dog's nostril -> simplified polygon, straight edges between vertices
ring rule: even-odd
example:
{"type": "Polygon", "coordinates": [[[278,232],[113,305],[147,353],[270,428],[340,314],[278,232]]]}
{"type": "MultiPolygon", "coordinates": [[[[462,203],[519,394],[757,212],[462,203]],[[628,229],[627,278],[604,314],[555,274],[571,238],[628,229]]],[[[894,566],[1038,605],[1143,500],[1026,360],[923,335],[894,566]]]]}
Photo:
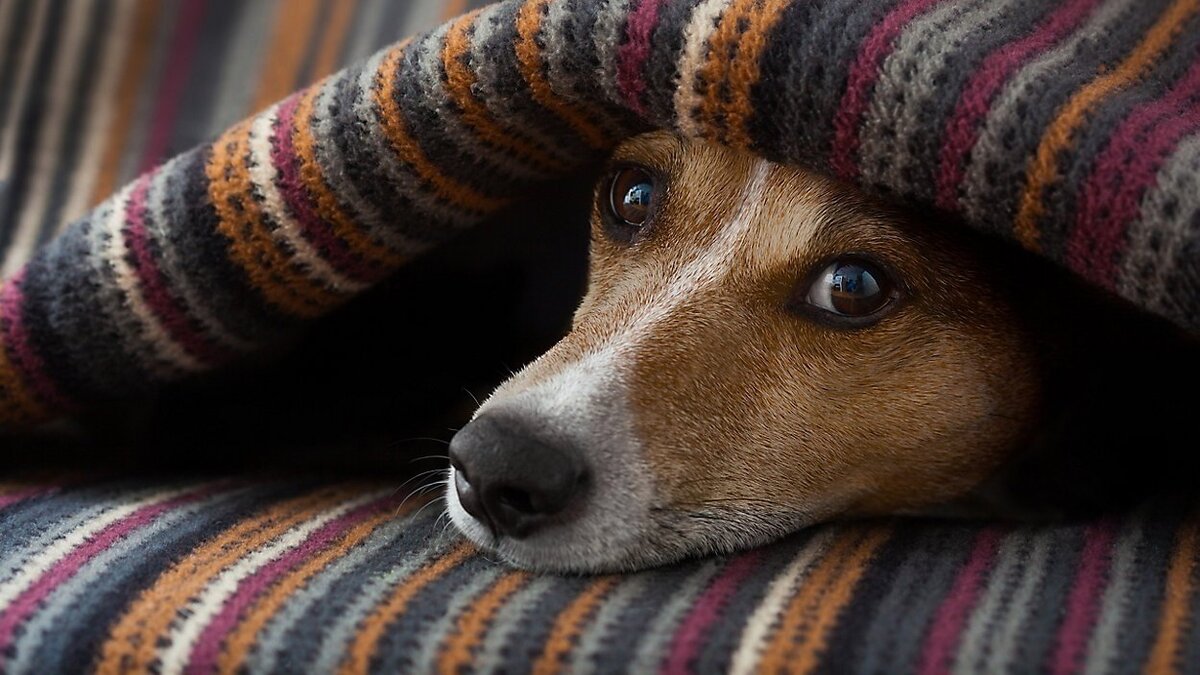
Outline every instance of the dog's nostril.
{"type": "Polygon", "coordinates": [[[537,512],[538,509],[534,506],[531,495],[526,491],[515,488],[502,488],[497,491],[496,499],[498,503],[503,506],[510,508],[519,512],[529,514],[537,512]]]}

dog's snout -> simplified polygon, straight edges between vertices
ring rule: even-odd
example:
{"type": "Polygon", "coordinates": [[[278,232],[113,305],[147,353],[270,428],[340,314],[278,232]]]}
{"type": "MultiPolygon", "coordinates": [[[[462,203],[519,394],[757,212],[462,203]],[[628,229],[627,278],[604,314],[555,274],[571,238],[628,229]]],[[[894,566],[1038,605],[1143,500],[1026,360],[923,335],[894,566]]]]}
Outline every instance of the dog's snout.
{"type": "Polygon", "coordinates": [[[588,471],[583,459],[575,448],[542,440],[518,423],[482,415],[461,430],[452,440],[449,453],[455,472],[455,488],[463,508],[498,535],[521,538],[552,522],[563,522],[571,517],[569,507],[581,500],[588,484],[588,471]]]}

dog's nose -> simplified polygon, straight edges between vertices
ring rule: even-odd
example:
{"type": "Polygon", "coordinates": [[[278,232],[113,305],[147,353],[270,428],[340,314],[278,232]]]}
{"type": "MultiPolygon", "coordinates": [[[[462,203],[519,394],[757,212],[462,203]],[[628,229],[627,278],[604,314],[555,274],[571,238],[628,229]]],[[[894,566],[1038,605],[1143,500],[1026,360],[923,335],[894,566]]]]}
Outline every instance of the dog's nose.
{"type": "Polygon", "coordinates": [[[455,488],[463,508],[497,534],[521,539],[550,522],[562,522],[568,515],[568,507],[582,499],[588,483],[588,471],[577,449],[543,441],[514,421],[481,415],[458,432],[452,440],[449,451],[451,463],[455,470],[455,488]]]}

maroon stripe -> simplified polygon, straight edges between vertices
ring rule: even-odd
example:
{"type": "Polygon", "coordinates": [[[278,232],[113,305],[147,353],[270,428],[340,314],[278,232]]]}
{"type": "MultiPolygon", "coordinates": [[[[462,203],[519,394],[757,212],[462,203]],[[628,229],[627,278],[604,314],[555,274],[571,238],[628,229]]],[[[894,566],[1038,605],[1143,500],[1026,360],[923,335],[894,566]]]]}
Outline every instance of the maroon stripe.
{"type": "Polygon", "coordinates": [[[14,370],[23,381],[28,383],[41,401],[57,411],[71,412],[78,407],[61,390],[46,371],[44,362],[31,343],[29,334],[24,324],[23,310],[25,299],[21,287],[25,279],[26,269],[24,268],[6,282],[0,290],[0,320],[3,324],[4,335],[3,342],[14,370]]]}
{"type": "Polygon", "coordinates": [[[882,63],[894,48],[894,41],[912,20],[943,0],[904,0],[875,25],[864,41],[849,71],[847,85],[834,120],[834,138],[830,159],[831,167],[838,177],[851,181],[858,177],[857,154],[860,143],[860,127],[863,115],[869,103],[869,96],[878,78],[882,63]]]}
{"type": "Polygon", "coordinates": [[[291,96],[279,105],[271,142],[271,160],[276,168],[276,185],[284,199],[286,206],[300,227],[302,236],[313,245],[319,255],[340,272],[357,281],[370,282],[378,280],[379,275],[372,267],[346,247],[345,243],[331,232],[330,224],[323,220],[314,208],[300,172],[300,159],[296,154],[292,131],[296,122],[295,115],[302,92],[291,96]]]}
{"type": "Polygon", "coordinates": [[[1115,288],[1120,261],[1127,245],[1127,228],[1139,217],[1143,197],[1154,184],[1163,164],[1182,139],[1200,129],[1200,61],[1196,61],[1166,96],[1156,100],[1142,103],[1130,113],[1110,139],[1109,144],[1097,158],[1094,169],[1082,188],[1075,226],[1068,240],[1065,256],[1069,267],[1091,281],[1110,289],[1115,288]]]}
{"type": "Polygon", "coordinates": [[[666,0],[643,0],[637,8],[629,14],[626,25],[627,40],[618,47],[617,60],[617,89],[628,107],[640,115],[645,116],[645,108],[642,99],[646,86],[643,74],[644,66],[651,52],[650,38],[659,20],[659,10],[666,0]]]}
{"type": "Polygon", "coordinates": [[[1099,4],[1099,0],[1068,0],[1030,34],[1019,40],[1005,44],[988,55],[966,85],[946,126],[936,181],[936,205],[944,210],[955,210],[958,205],[958,189],[964,177],[967,156],[978,140],[981,125],[995,96],[1014,73],[1033,58],[1046,51],[1079,26],[1085,17],[1099,4]]]}
{"type": "Polygon", "coordinates": [[[163,160],[171,133],[176,121],[188,74],[197,47],[207,0],[186,0],[178,17],[169,50],[170,54],[159,89],[159,93],[151,119],[152,123],[139,171],[143,174],[153,168],[163,160]]]}
{"type": "Polygon", "coordinates": [[[1047,671],[1056,674],[1074,673],[1080,670],[1080,660],[1084,653],[1097,619],[1101,597],[1108,580],[1113,548],[1116,537],[1116,525],[1107,520],[1091,526],[1085,531],[1085,542],[1077,574],[1065,607],[1066,615],[1059,629],[1054,650],[1047,664],[1047,671]]]}
{"type": "Polygon", "coordinates": [[[133,256],[133,265],[147,303],[166,329],[172,339],[183,347],[188,353],[207,364],[213,365],[233,356],[230,352],[211,342],[194,326],[185,306],[172,296],[167,287],[167,283],[156,264],[155,256],[151,251],[145,226],[146,206],[146,197],[155,174],[146,174],[137,181],[128,201],[126,209],[126,226],[123,230],[126,244],[133,256]]]}
{"type": "Polygon", "coordinates": [[[693,671],[693,663],[709,638],[709,632],[742,582],[758,569],[763,553],[759,550],[742,555],[729,564],[697,600],[694,606],[677,631],[661,670],[666,673],[683,673],[693,671]]]}
{"type": "Polygon", "coordinates": [[[918,672],[924,674],[944,673],[949,671],[952,658],[958,646],[962,632],[992,569],[1002,536],[1000,528],[990,527],[980,532],[965,565],[958,575],[950,592],[938,609],[925,640],[918,672]]]}

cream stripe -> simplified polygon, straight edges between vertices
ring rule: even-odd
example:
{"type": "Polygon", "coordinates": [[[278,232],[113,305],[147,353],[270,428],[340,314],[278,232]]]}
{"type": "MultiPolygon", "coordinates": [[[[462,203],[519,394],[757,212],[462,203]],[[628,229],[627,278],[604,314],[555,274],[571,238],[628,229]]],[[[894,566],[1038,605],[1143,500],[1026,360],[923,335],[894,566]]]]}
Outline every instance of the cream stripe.
{"type": "Polygon", "coordinates": [[[742,636],[731,661],[730,672],[739,674],[754,673],[769,638],[788,602],[795,594],[815,563],[829,547],[837,532],[833,528],[825,528],[804,545],[792,561],[771,583],[762,601],[746,621],[742,636]]]}
{"type": "Polygon", "coordinates": [[[44,549],[37,555],[24,562],[16,573],[0,585],[0,607],[7,606],[53,566],[72,551],[86,542],[103,529],[117,522],[144,507],[163,502],[182,494],[193,488],[188,488],[160,491],[143,498],[119,505],[81,524],[44,549]]]}
{"type": "Polygon", "coordinates": [[[130,0],[115,3],[114,14],[99,69],[99,73],[88,108],[86,127],[83,132],[84,146],[71,177],[68,199],[64,207],[56,232],[60,232],[66,225],[84,215],[92,205],[90,201],[109,135],[105,131],[109,129],[116,109],[117,100],[114,94],[131,40],[135,3],[130,0]]]}
{"type": "Polygon", "coordinates": [[[158,358],[145,365],[161,376],[171,376],[170,371],[162,367],[164,363],[187,372],[200,372],[206,368],[171,338],[143,297],[137,275],[127,260],[129,252],[122,231],[129,199],[138,181],[125,187],[115,200],[109,221],[102,226],[108,234],[108,250],[103,252],[113,273],[116,284],[123,294],[127,305],[141,325],[140,337],[147,342],[158,358]]]}
{"type": "Polygon", "coordinates": [[[250,127],[248,140],[250,152],[249,174],[256,192],[261,195],[263,210],[278,225],[270,231],[272,238],[292,250],[292,258],[300,263],[307,272],[307,276],[339,292],[354,293],[365,289],[367,285],[341,275],[309,244],[285,204],[276,184],[278,173],[271,159],[271,138],[279,107],[277,104],[254,119],[250,127]]]}
{"type": "Polygon", "coordinates": [[[185,608],[180,608],[180,614],[186,617],[181,621],[173,624],[168,636],[167,646],[159,651],[162,673],[183,673],[193,649],[203,630],[237,590],[240,582],[271,561],[304,542],[312,532],[356,507],[389,494],[390,490],[370,493],[342,503],[294,527],[270,543],[244,556],[212,580],[197,597],[188,602],[185,608]]]}
{"type": "Polygon", "coordinates": [[[700,125],[692,113],[698,110],[704,95],[696,90],[696,73],[706,60],[707,54],[706,44],[716,28],[719,18],[732,0],[706,0],[695,8],[683,35],[685,43],[678,69],[679,74],[675,91],[675,106],[676,126],[684,134],[690,136],[698,136],[701,130],[700,125]]]}
{"type": "Polygon", "coordinates": [[[25,192],[28,198],[16,220],[17,225],[10,244],[2,273],[6,278],[27,261],[35,248],[51,194],[51,189],[57,170],[67,125],[65,121],[77,103],[74,99],[76,80],[83,63],[82,55],[87,42],[89,25],[94,0],[84,0],[80,5],[71,7],[66,13],[65,24],[57,33],[56,61],[49,82],[36,84],[47,89],[47,103],[41,114],[31,167],[22,167],[23,171],[33,172],[25,192]]]}
{"type": "MultiPolygon", "coordinates": [[[[28,29],[29,39],[22,53],[17,56],[16,63],[8,65],[18,69],[18,77],[14,85],[15,94],[9,101],[9,107],[5,114],[6,127],[0,131],[0,179],[11,176],[13,169],[15,140],[19,119],[19,113],[24,107],[27,98],[31,90],[31,81],[34,69],[34,61],[41,33],[45,30],[50,3],[46,2],[35,3],[35,10],[28,29]]],[[[4,269],[11,267],[6,261],[4,269]]],[[[23,0],[13,0],[13,5],[23,0]]],[[[3,276],[9,276],[7,270],[3,276]]]]}

